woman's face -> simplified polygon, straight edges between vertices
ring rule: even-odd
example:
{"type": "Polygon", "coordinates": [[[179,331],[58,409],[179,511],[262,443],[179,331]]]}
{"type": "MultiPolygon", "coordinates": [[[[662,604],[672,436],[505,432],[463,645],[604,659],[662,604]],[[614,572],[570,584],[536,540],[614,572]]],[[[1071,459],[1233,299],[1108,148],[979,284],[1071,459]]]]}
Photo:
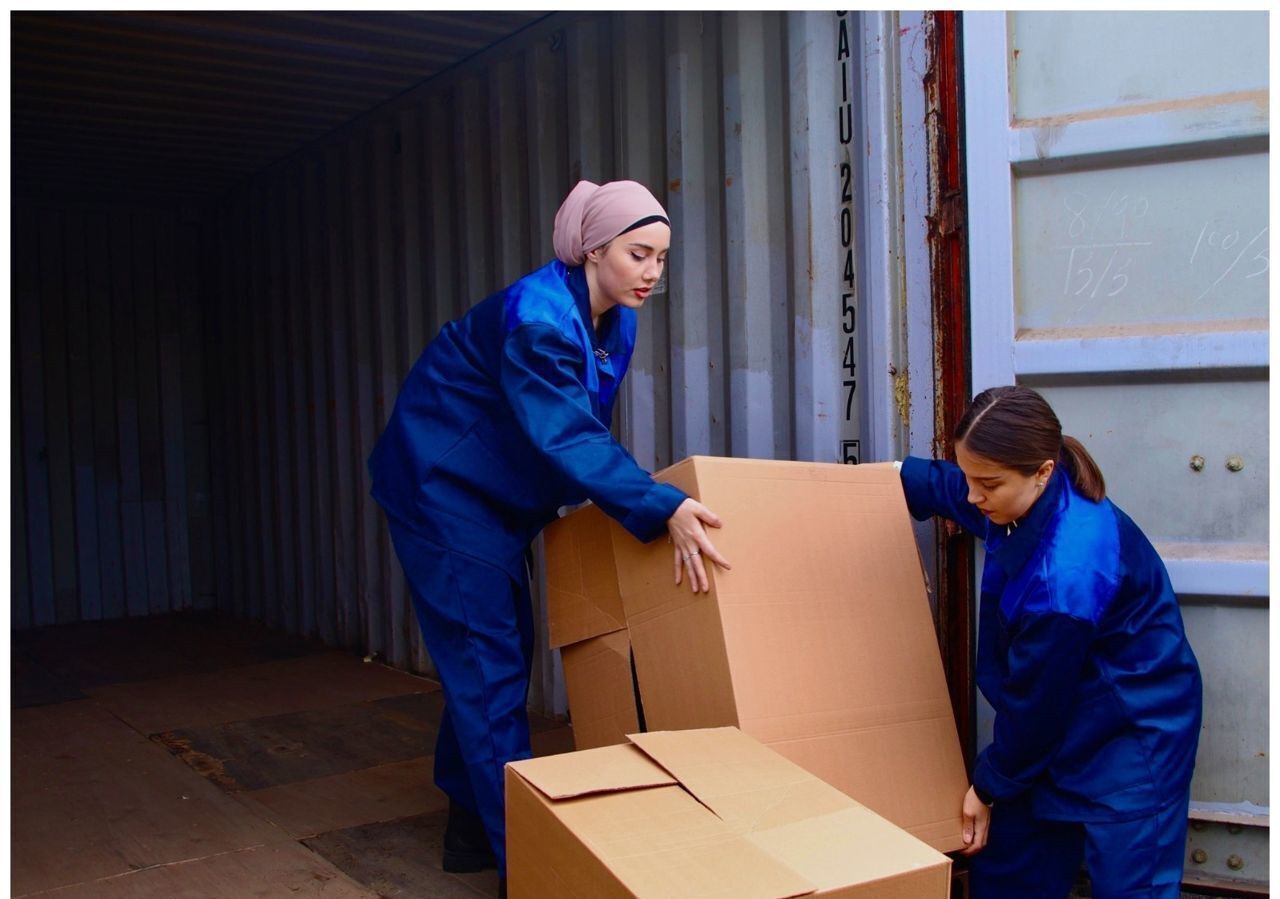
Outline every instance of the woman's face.
{"type": "Polygon", "coordinates": [[[663,273],[670,244],[671,232],[669,226],[661,222],[654,222],[618,236],[605,246],[587,253],[587,261],[595,263],[595,275],[591,300],[593,315],[598,316],[616,304],[635,309],[640,308],[663,273]]]}
{"type": "Polygon", "coordinates": [[[963,472],[968,486],[967,501],[972,504],[994,524],[1007,525],[1024,517],[1041,493],[1056,463],[1049,459],[1033,474],[1025,474],[969,452],[962,441],[955,445],[957,462],[963,472]]]}

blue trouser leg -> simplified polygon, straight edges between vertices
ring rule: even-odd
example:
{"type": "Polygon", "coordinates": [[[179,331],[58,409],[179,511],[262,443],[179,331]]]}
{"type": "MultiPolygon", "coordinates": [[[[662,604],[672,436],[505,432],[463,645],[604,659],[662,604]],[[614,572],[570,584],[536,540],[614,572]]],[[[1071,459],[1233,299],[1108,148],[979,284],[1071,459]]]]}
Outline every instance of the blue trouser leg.
{"type": "Polygon", "coordinates": [[[1178,899],[1184,864],[1188,818],[1189,794],[1152,815],[1132,821],[1112,823],[1093,823],[1085,825],[1087,861],[1094,899],[1178,899]]]}
{"type": "Polygon", "coordinates": [[[1034,818],[1025,802],[998,803],[992,811],[992,823],[988,846],[973,859],[970,876],[972,899],[1064,899],[1082,863],[1088,867],[1093,899],[1176,899],[1179,895],[1186,841],[1188,796],[1153,814],[1125,822],[1070,822],[1034,818]]]}
{"type": "Polygon", "coordinates": [[[971,899],[1066,899],[1085,855],[1083,831],[1079,824],[1038,819],[1031,814],[1029,803],[1011,801],[997,804],[992,810],[991,827],[986,847],[972,859],[970,873],[971,899]]]}
{"type": "Polygon", "coordinates": [[[458,743],[450,712],[450,706],[446,704],[435,746],[434,779],[438,787],[450,797],[450,801],[473,812],[477,812],[477,803],[464,757],[458,743]]]}
{"type": "Polygon", "coordinates": [[[436,782],[455,802],[479,812],[496,854],[500,871],[505,872],[504,763],[531,756],[527,711],[527,699],[533,647],[532,610],[527,582],[517,582],[504,570],[460,554],[423,539],[392,522],[391,535],[409,584],[425,643],[441,679],[446,701],[446,714],[437,743],[436,782]]]}

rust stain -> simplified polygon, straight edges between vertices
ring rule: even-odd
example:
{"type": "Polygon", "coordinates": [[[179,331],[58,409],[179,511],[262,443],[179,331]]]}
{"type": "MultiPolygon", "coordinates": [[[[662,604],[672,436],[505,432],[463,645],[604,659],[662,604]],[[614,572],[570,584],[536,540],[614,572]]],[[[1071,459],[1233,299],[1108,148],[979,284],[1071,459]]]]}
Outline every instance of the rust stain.
{"type": "Polygon", "coordinates": [[[1160,324],[1128,325],[1123,324],[1056,328],[1019,328],[1016,332],[1017,340],[1024,341],[1075,339],[1098,339],[1198,334],[1231,333],[1253,331],[1266,331],[1269,327],[1269,320],[1264,318],[1195,322],[1179,322],[1160,324]]]}
{"type": "Polygon", "coordinates": [[[1269,89],[1260,89],[1225,93],[1187,99],[1118,106],[1055,116],[1015,120],[1014,125],[1021,128],[1054,126],[1076,122],[1181,110],[1207,108],[1235,103],[1252,102],[1261,110],[1266,109],[1269,102],[1269,89]]]}
{"type": "Polygon", "coordinates": [[[167,749],[194,770],[228,792],[237,792],[243,790],[243,786],[225,771],[225,760],[215,758],[195,748],[189,738],[175,732],[167,732],[153,735],[152,739],[167,749]]]}
{"type": "Polygon", "coordinates": [[[905,426],[910,426],[910,404],[909,381],[906,366],[894,373],[893,380],[893,386],[895,403],[901,423],[905,426]]]}
{"type": "Polygon", "coordinates": [[[726,177],[725,183],[726,187],[731,187],[734,180],[732,176],[726,177]]]}
{"type": "Polygon", "coordinates": [[[679,192],[682,184],[681,179],[674,179],[669,182],[669,192],[679,192]]]}

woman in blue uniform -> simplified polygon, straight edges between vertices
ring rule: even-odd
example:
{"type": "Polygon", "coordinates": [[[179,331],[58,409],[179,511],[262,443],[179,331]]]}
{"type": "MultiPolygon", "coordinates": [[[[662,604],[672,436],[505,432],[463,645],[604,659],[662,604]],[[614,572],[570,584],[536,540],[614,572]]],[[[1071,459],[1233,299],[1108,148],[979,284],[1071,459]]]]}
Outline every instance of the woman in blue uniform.
{"type": "Polygon", "coordinates": [[[489,297],[440,331],[409,372],[383,434],[369,459],[373,496],[387,513],[391,537],[407,578],[426,647],[439,673],[447,705],[436,747],[435,780],[451,801],[444,850],[445,870],[466,871],[495,866],[505,872],[503,764],[531,755],[526,705],[533,650],[533,626],[525,554],[531,541],[562,507],[591,499],[642,542],[670,535],[676,584],[686,577],[695,593],[708,587],[704,558],[728,568],[703,528],[721,526],[713,512],[672,486],[656,483],[610,434],[613,406],[636,340],[636,314],[662,274],[670,243],[670,222],[661,204],[638,182],[622,181],[598,185],[583,181],[567,197],[556,216],[553,237],[557,259],[489,297]]]}
{"type": "Polygon", "coordinates": [[[1035,390],[1013,385],[979,393],[954,433],[957,464],[909,458],[900,467],[909,509],[918,520],[939,514],[955,521],[985,541],[976,681],[995,711],[993,742],[977,756],[972,786],[963,800],[965,854],[972,855],[971,888],[974,899],[1058,899],[1067,895],[1083,859],[1097,897],[1178,897],[1183,865],[1190,786],[1201,721],[1201,679],[1165,567],[1148,540],[1130,518],[1106,499],[1103,475],[1083,445],[1062,433],[1056,414],[1035,390]]]}

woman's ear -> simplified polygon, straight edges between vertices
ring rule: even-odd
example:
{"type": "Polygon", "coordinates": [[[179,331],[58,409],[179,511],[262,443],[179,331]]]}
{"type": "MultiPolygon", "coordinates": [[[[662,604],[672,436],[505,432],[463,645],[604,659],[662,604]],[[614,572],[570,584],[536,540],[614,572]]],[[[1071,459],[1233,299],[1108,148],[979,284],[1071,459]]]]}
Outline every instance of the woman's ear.
{"type": "Polygon", "coordinates": [[[585,259],[594,263],[599,264],[601,258],[607,251],[610,244],[607,243],[590,251],[585,254],[585,259]]]}
{"type": "Polygon", "coordinates": [[[1047,483],[1056,466],[1055,460],[1046,460],[1039,468],[1036,476],[1039,483],[1047,483]]]}

